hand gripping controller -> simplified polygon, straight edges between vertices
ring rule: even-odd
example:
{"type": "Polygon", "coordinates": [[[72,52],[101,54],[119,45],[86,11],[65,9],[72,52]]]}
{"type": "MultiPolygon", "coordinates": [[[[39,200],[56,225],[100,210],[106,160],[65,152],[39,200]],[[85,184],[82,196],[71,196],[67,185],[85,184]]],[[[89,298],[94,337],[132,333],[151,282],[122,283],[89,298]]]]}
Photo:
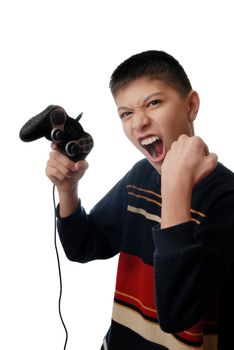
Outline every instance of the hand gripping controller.
{"type": "Polygon", "coordinates": [[[74,162],[85,159],[93,147],[94,142],[91,135],[84,131],[79,121],[82,115],[82,112],[76,119],[70,118],[62,107],[55,105],[51,105],[37,115],[28,120],[21,129],[19,134],[21,141],[30,142],[40,138],[45,137],[58,145],[60,151],[74,161],[74,162]]]}

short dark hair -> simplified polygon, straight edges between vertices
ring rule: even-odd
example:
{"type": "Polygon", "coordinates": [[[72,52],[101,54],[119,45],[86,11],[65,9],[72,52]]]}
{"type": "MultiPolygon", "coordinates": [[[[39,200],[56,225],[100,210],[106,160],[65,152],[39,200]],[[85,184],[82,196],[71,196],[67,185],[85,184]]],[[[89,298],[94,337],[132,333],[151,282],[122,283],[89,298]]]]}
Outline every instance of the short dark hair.
{"type": "Polygon", "coordinates": [[[163,51],[152,50],[148,50],[134,55],[130,57],[121,63],[114,71],[111,76],[110,82],[109,86],[113,95],[114,96],[120,88],[125,86],[136,79],[144,76],[153,79],[157,79],[162,80],[176,89],[178,93],[184,96],[192,90],[192,87],[186,73],[183,68],[180,64],[174,57],[163,51]]]}

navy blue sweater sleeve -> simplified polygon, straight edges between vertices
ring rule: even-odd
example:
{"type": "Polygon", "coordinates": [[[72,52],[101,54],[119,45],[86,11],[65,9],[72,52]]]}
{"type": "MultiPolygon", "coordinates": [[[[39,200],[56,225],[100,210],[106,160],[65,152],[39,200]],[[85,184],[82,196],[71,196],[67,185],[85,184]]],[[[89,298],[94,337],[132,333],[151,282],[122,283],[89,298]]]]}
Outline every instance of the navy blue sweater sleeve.
{"type": "Polygon", "coordinates": [[[58,231],[62,245],[66,255],[70,260],[84,263],[96,259],[104,259],[109,258],[118,253],[120,248],[123,222],[126,209],[126,203],[124,187],[127,174],[123,179],[119,181],[95,207],[87,214],[81,204],[73,214],[65,218],[61,218],[59,215],[59,206],[57,212],[57,223],[58,231]]]}
{"type": "Polygon", "coordinates": [[[213,196],[206,210],[207,214],[201,225],[196,225],[192,221],[171,227],[162,229],[158,226],[153,228],[153,236],[155,244],[154,263],[155,270],[156,296],[156,301],[160,325],[164,331],[172,333],[181,331],[190,328],[201,319],[206,309],[209,302],[222,285],[234,256],[234,189],[223,188],[213,196]]]}

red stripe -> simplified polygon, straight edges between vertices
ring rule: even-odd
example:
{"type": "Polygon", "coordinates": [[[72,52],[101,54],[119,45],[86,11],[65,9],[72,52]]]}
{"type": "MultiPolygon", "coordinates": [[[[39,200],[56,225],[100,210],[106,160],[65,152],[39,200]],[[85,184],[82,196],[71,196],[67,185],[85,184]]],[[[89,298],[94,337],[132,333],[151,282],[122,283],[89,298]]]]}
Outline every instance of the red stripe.
{"type": "MultiPolygon", "coordinates": [[[[155,299],[154,271],[153,267],[144,263],[141,258],[121,252],[119,258],[118,270],[116,286],[115,298],[123,302],[138,308],[146,316],[157,319],[157,313],[155,299]]],[[[186,331],[181,332],[176,334],[181,338],[194,342],[202,341],[202,322],[198,322],[195,326],[186,331]]]]}
{"type": "Polygon", "coordinates": [[[146,315],[150,317],[156,317],[155,295],[154,292],[154,282],[153,267],[144,263],[139,257],[129,255],[124,253],[120,253],[118,269],[116,288],[116,298],[135,306],[139,309],[146,315]]]}

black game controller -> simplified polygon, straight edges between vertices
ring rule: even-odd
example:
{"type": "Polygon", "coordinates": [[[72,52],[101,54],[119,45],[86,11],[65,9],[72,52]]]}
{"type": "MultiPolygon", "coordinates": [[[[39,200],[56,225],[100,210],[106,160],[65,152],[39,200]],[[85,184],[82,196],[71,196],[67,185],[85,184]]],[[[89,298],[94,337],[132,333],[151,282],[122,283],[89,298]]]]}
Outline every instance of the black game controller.
{"type": "Polygon", "coordinates": [[[75,162],[79,160],[84,160],[93,147],[94,142],[92,136],[83,130],[83,128],[79,122],[82,115],[82,112],[76,119],[70,118],[62,107],[55,105],[51,105],[37,115],[28,120],[21,129],[19,135],[21,140],[25,142],[30,142],[40,138],[45,137],[58,145],[60,151],[75,162]]]}

